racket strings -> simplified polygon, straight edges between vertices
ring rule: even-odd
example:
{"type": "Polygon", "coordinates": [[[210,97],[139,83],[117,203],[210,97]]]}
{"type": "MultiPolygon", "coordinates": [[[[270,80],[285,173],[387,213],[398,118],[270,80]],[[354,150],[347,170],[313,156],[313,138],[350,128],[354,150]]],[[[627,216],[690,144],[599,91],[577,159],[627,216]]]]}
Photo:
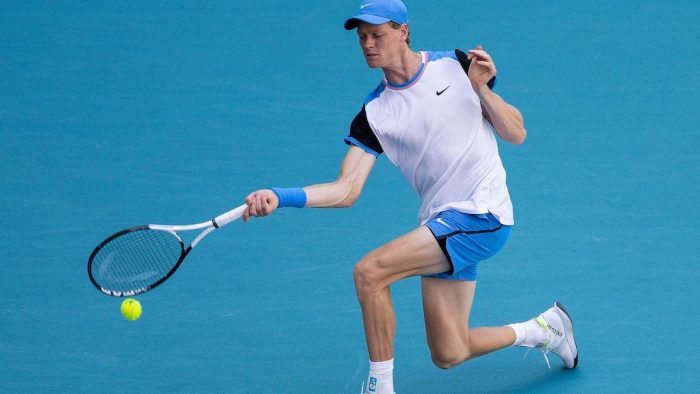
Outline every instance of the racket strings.
{"type": "Polygon", "coordinates": [[[93,277],[103,288],[114,291],[131,291],[141,289],[154,284],[169,274],[179,260],[183,252],[183,246],[181,240],[176,234],[166,231],[160,231],[145,229],[126,233],[113,239],[102,247],[93,260],[91,270],[93,277]]]}

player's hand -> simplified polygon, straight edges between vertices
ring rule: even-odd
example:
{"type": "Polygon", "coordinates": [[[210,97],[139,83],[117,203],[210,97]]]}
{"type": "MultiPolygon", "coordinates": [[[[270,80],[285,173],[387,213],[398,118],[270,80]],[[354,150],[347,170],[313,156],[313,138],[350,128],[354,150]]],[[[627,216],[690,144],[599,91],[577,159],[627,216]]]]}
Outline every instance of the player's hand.
{"type": "Polygon", "coordinates": [[[497,71],[494,63],[489,54],[483,50],[482,46],[478,45],[475,49],[470,50],[467,58],[471,61],[468,72],[469,79],[473,87],[477,94],[485,89],[489,89],[487,83],[494,77],[496,76],[497,71]]]}
{"type": "Polygon", "coordinates": [[[276,194],[271,189],[262,189],[252,193],[245,198],[245,202],[248,206],[243,213],[242,217],[245,223],[252,217],[268,216],[279,206],[279,200],[276,194]]]}

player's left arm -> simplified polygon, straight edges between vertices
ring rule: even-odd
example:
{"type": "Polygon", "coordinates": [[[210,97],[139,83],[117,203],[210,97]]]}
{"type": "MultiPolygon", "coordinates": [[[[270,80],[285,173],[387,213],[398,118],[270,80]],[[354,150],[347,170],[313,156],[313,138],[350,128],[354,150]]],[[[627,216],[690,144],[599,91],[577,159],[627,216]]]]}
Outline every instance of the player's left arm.
{"type": "Polygon", "coordinates": [[[471,62],[469,66],[468,75],[470,81],[481,102],[484,115],[494,127],[498,135],[503,139],[514,144],[522,144],[525,140],[527,134],[524,125],[523,117],[518,109],[504,101],[501,97],[494,93],[488,85],[489,81],[496,76],[497,71],[494,63],[490,56],[480,45],[469,51],[468,58],[471,62]]]}

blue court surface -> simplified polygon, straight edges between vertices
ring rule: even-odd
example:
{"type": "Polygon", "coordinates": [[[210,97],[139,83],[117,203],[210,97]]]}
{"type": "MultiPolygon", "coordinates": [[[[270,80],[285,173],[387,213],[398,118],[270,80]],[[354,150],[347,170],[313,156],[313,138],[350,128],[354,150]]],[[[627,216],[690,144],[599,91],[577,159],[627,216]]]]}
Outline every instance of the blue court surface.
{"type": "MultiPolygon", "coordinates": [[[[240,204],[249,191],[268,186],[300,186],[334,180],[347,147],[342,140],[365,95],[379,83],[381,71],[367,69],[354,34],[341,28],[360,1],[4,1],[0,3],[0,234],[0,392],[107,392],[357,393],[368,369],[360,312],[352,282],[352,265],[371,249],[417,226],[418,199],[397,170],[381,156],[358,203],[349,210],[283,210],[268,218],[230,225],[206,238],[169,282],[139,298],[145,313],[137,322],[124,321],[119,312],[120,299],[101,295],[88,281],[85,262],[95,245],[115,231],[138,224],[201,222],[240,204]]],[[[481,267],[471,326],[504,324],[529,319],[559,299],[573,316],[580,353],[579,369],[566,371],[554,355],[550,371],[539,353],[511,347],[444,372],[433,365],[425,342],[419,280],[411,278],[391,287],[397,318],[395,386],[397,393],[535,392],[692,392],[699,386],[700,243],[698,239],[700,63],[700,3],[694,0],[585,1],[409,1],[413,49],[444,50],[482,45],[492,54],[499,71],[497,92],[523,112],[529,136],[523,147],[500,144],[517,220],[508,246],[481,267]]]]}

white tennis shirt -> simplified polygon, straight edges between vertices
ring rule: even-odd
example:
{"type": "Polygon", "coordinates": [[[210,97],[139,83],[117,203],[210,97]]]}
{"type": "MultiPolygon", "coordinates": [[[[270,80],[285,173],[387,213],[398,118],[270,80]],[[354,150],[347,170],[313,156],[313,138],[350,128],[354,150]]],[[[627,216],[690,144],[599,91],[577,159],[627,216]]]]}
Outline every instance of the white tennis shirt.
{"type": "Polygon", "coordinates": [[[376,156],[383,152],[393,164],[399,168],[421,199],[419,223],[424,224],[439,213],[449,209],[472,214],[492,213],[504,225],[514,225],[513,209],[506,183],[506,173],[500,158],[493,128],[483,115],[480,101],[465,73],[469,62],[462,51],[422,52],[423,62],[417,74],[404,84],[396,85],[384,80],[365,100],[363,107],[353,121],[346,143],[355,145],[376,156]]]}

